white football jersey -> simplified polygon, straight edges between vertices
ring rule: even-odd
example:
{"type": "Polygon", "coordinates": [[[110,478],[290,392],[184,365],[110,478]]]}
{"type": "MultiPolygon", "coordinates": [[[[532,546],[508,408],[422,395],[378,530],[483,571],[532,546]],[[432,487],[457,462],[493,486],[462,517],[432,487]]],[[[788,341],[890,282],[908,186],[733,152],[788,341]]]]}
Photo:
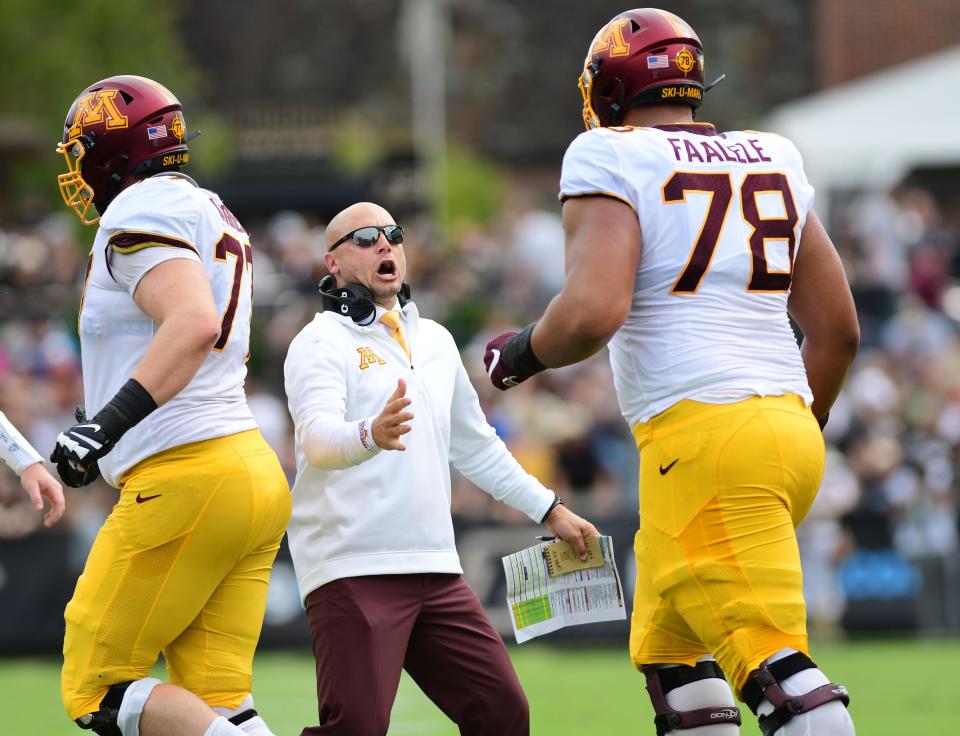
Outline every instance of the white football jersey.
{"type": "Polygon", "coordinates": [[[598,128],[583,133],[570,145],[563,162],[560,198],[605,194],[623,201],[635,209],[642,235],[642,247],[630,313],[608,346],[620,408],[631,427],[649,419],[684,399],[725,404],[756,395],[798,394],[809,404],[813,400],[797,343],[788,318],[787,305],[800,234],[813,201],[813,191],[804,174],[800,154],[789,140],[774,134],[749,131],[717,133],[711,124],[691,124],[638,128],[598,128]]]}
{"type": "Polygon", "coordinates": [[[91,419],[127,381],[144,356],[158,326],[132,299],[139,282],[153,267],[168,259],[183,258],[199,262],[207,273],[221,320],[221,336],[194,377],[179,394],[148,416],[123,436],[114,449],[98,462],[105,481],[117,487],[126,469],[163,450],[192,442],[229,435],[257,426],[247,405],[244,390],[252,304],[251,272],[252,252],[247,233],[215,193],[199,188],[188,176],[161,173],[126,188],[110,204],[100,223],[90,257],[79,319],[86,413],[91,419]]]}

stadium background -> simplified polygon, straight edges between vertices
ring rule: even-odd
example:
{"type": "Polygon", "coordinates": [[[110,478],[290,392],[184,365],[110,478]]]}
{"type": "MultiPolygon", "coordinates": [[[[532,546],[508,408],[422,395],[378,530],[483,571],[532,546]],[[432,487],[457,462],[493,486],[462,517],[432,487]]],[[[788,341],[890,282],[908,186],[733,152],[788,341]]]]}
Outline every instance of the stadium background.
{"type": "MultiPolygon", "coordinates": [[[[94,0],[70,7],[52,0],[0,0],[0,381],[0,407],[45,455],[82,396],[75,323],[83,263],[92,237],[60,203],[54,178],[64,164],[53,152],[68,105],[86,84],[114,73],[138,73],[163,81],[183,100],[188,128],[199,129],[191,175],[220,194],[253,235],[256,311],[249,394],[265,434],[293,476],[292,435],[282,390],[282,363],[288,342],[317,309],[324,221],[360,198],[382,202],[406,225],[412,293],[424,313],[447,324],[459,343],[489,418],[523,464],[616,539],[625,586],[632,588],[630,544],[636,516],[636,454],[615,402],[605,355],[535,379],[505,400],[483,381],[479,352],[487,337],[536,316],[562,281],[562,229],[555,195],[563,150],[581,128],[576,77],[594,30],[626,6],[612,1],[527,3],[516,0],[403,0],[164,3],[94,0]]],[[[958,548],[960,405],[960,138],[955,90],[960,82],[960,5],[934,0],[677,0],[663,5],[692,23],[705,45],[708,78],[726,74],[699,117],[722,128],[776,129],[797,140],[818,194],[817,205],[845,261],[861,316],[862,348],[827,429],[828,466],[820,496],[800,531],[812,632],[832,675],[852,687],[857,718],[880,724],[864,733],[900,733],[908,727],[937,726],[960,689],[921,672],[960,652],[960,554],[958,548]],[[857,708],[858,691],[888,663],[937,682],[925,707],[910,706],[905,682],[857,708]]],[[[116,493],[101,483],[68,493],[68,514],[55,529],[44,531],[11,472],[0,471],[0,691],[37,699],[53,726],[11,733],[72,733],[58,706],[56,671],[64,604],[90,544],[116,493]]],[[[571,732],[578,713],[609,732],[649,721],[642,683],[623,655],[626,625],[575,628],[513,650],[533,706],[535,731],[571,732]],[[570,712],[555,725],[540,714],[562,702],[570,712]],[[578,690],[563,690],[560,674],[582,680],[578,690]]],[[[286,552],[276,566],[258,668],[258,701],[305,721],[313,711],[306,629],[286,552]]],[[[455,481],[454,510],[464,568],[503,633],[509,633],[498,556],[531,543],[536,529],[459,478],[455,481]]],[[[405,682],[391,733],[451,733],[441,716],[405,682]]]]}

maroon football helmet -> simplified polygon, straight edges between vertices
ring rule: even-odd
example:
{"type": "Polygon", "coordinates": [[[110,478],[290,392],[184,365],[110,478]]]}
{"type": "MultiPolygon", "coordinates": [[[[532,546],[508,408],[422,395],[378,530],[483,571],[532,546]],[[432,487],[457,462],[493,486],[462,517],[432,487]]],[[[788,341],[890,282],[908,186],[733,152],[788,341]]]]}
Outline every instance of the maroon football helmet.
{"type": "Polygon", "coordinates": [[[628,109],[640,104],[661,103],[685,104],[695,108],[701,105],[704,91],[703,58],[702,46],[696,33],[684,20],[669,12],[653,8],[642,8],[623,12],[615,17],[598,32],[590,46],[579,83],[583,99],[583,118],[587,128],[618,125],[628,109]]]}
{"type": "Polygon", "coordinates": [[[179,100],[163,86],[145,77],[125,75],[107,78],[86,88],[73,103],[65,120],[63,137],[56,150],[65,156],[68,172],[57,177],[64,203],[76,212],[84,224],[93,224],[100,218],[87,216],[92,204],[101,215],[126,181],[132,178],[141,178],[160,171],[180,168],[189,162],[188,140],[193,136],[187,134],[179,100]]]}

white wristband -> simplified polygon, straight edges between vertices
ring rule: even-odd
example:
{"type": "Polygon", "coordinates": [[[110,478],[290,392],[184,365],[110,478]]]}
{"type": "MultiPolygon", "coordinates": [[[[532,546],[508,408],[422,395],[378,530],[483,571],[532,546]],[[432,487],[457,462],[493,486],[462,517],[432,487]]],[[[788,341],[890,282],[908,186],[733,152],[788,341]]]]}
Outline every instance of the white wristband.
{"type": "Polygon", "coordinates": [[[360,420],[357,425],[358,435],[361,445],[367,452],[372,453],[378,452],[381,448],[377,444],[374,439],[372,433],[373,418],[369,418],[360,420]]]}
{"type": "Polygon", "coordinates": [[[42,462],[42,458],[5,416],[2,411],[0,413],[0,459],[12,468],[18,476],[28,467],[38,462],[42,462]]]}

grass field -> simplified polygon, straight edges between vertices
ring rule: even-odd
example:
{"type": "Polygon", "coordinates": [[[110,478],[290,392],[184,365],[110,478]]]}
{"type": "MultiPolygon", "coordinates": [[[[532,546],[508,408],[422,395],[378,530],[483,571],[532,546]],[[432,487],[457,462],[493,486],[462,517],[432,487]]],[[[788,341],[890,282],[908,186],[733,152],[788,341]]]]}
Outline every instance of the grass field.
{"type": "MultiPolygon", "coordinates": [[[[949,736],[960,733],[960,683],[952,673],[960,657],[960,639],[916,641],[878,641],[814,646],[813,657],[832,678],[847,685],[852,695],[851,710],[860,736],[949,736]]],[[[644,690],[642,676],[635,672],[622,650],[569,648],[530,644],[510,650],[531,704],[534,736],[653,734],[652,712],[644,690]]],[[[6,736],[78,736],[81,732],[63,715],[58,696],[58,662],[52,659],[0,660],[0,690],[4,701],[2,733],[6,736]]],[[[309,655],[296,653],[265,653],[257,657],[255,668],[255,696],[258,709],[278,736],[296,736],[304,724],[316,722],[313,662],[309,655]]],[[[404,677],[393,712],[391,736],[457,736],[458,730],[404,677]]],[[[754,717],[746,710],[742,736],[760,736],[754,717]]]]}

